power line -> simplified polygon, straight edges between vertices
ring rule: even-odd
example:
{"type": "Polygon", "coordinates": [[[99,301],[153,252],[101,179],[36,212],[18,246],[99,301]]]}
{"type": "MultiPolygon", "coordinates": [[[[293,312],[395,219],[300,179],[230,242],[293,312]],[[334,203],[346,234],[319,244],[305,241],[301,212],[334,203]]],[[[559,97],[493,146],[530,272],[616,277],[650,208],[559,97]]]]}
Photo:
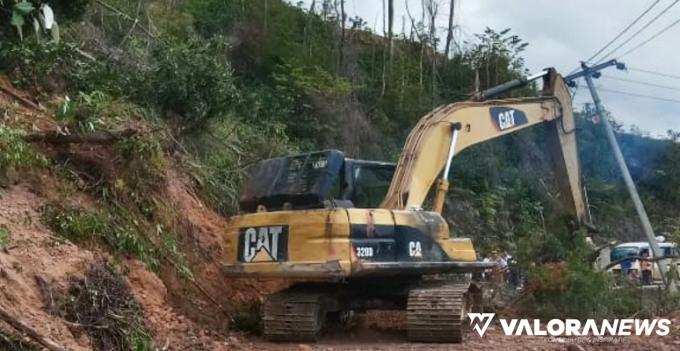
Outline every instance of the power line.
{"type": "Polygon", "coordinates": [[[605,50],[610,46],[617,40],[622,36],[636,24],[648,13],[661,1],[657,0],[652,4],[643,12],[632,22],[617,35],[604,46],[601,48],[594,54],[585,61],[589,62],[592,60],[605,50]]]}
{"type": "Polygon", "coordinates": [[[661,72],[643,69],[632,67],[626,67],[627,70],[644,73],[673,79],[679,79],[680,81],[680,75],[674,75],[661,72]]]}
{"type": "Polygon", "coordinates": [[[598,90],[617,94],[648,99],[675,103],[680,103],[680,99],[675,99],[665,98],[647,95],[627,92],[617,90],[598,87],[598,90]]]}
{"type": "MultiPolygon", "coordinates": [[[[614,38],[584,62],[587,63],[591,63],[591,61],[610,46],[631,28],[643,17],[657,5],[661,0],[657,0],[644,11],[631,23],[625,28],[614,38]]],[[[631,37],[625,42],[620,46],[624,45],[633,38],[641,31],[654,21],[662,14],[679,1],[677,0],[676,0],[672,5],[665,9],[644,27],[631,37]]],[[[567,75],[570,75],[578,71],[579,67],[577,66],[567,75]]],[[[602,60],[603,62],[608,55],[605,55],[602,60]]],[[[610,52],[614,52],[616,49],[610,52]]]]}
{"type": "Polygon", "coordinates": [[[614,53],[627,44],[657,20],[663,15],[680,1],[680,0],[676,0],[665,8],[658,14],[632,35],[622,43],[612,50],[602,57],[603,62],[607,57],[609,57],[614,53]]]}
{"type": "Polygon", "coordinates": [[[678,91],[680,91],[680,87],[676,87],[663,85],[647,82],[629,79],[624,78],[614,77],[606,75],[602,75],[603,78],[620,81],[632,83],[642,85],[660,88],[678,91]]]}
{"type": "Polygon", "coordinates": [[[627,55],[632,52],[647,44],[679,23],[680,23],[680,19],[678,19],[666,27],[659,31],[649,38],[636,46],[627,51],[618,57],[620,58],[627,55]]]}

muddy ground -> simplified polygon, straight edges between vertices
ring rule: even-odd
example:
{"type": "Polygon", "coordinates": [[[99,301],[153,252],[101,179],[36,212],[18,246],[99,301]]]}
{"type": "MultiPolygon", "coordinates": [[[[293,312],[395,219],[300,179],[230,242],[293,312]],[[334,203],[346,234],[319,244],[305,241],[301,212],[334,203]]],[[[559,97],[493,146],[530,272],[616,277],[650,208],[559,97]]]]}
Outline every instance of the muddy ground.
{"type": "MultiPolygon", "coordinates": [[[[243,337],[238,339],[238,344],[232,345],[234,349],[247,350],[315,350],[338,351],[373,350],[377,351],[388,350],[425,350],[508,351],[531,350],[535,351],[550,350],[567,350],[572,351],[589,350],[680,350],[680,313],[673,314],[669,317],[672,321],[671,334],[665,337],[632,337],[610,338],[566,338],[511,336],[505,336],[500,326],[492,324],[482,338],[476,332],[471,331],[466,334],[466,341],[462,344],[433,344],[411,343],[406,340],[406,332],[401,325],[393,325],[389,328],[384,328],[377,324],[385,317],[385,313],[380,313],[379,317],[371,316],[358,316],[356,324],[345,331],[328,332],[322,336],[318,342],[309,344],[291,343],[269,343],[258,338],[250,337],[243,337]]],[[[390,319],[390,324],[404,317],[401,312],[389,312],[394,317],[390,319]]]]}

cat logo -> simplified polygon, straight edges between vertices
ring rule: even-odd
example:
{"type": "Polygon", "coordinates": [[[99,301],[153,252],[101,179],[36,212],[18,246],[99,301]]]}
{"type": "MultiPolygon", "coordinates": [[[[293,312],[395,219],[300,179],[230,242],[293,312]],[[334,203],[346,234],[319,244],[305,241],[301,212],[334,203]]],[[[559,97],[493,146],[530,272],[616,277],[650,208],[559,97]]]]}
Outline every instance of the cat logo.
{"type": "Polygon", "coordinates": [[[285,261],[287,258],[287,244],[288,226],[268,226],[262,227],[241,228],[239,238],[239,260],[242,262],[270,262],[285,261]]]}
{"type": "Polygon", "coordinates": [[[410,241],[408,245],[409,251],[409,256],[412,257],[421,258],[422,256],[422,247],[420,241],[410,241]]]}
{"type": "Polygon", "coordinates": [[[498,131],[503,131],[514,128],[521,125],[528,123],[527,117],[524,112],[516,109],[503,107],[491,107],[490,110],[492,122],[498,131]]]}

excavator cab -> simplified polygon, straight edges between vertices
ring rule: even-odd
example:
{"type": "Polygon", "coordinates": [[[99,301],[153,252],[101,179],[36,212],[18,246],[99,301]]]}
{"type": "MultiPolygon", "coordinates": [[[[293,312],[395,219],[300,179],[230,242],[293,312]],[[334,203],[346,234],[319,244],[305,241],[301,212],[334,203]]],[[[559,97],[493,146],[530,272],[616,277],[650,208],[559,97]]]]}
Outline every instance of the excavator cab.
{"type": "Polygon", "coordinates": [[[346,158],[343,152],[336,150],[321,151],[285,157],[274,158],[261,161],[251,169],[250,174],[241,191],[240,206],[241,213],[252,213],[260,211],[273,211],[330,208],[377,208],[389,189],[396,166],[392,163],[346,158]]]}

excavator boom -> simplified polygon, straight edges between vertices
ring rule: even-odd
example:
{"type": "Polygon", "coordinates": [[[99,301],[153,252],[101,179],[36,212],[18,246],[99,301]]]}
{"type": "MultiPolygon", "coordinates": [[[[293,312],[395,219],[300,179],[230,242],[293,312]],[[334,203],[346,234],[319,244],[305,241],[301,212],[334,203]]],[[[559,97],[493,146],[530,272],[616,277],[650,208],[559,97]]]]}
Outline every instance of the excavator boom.
{"type": "Polygon", "coordinates": [[[514,99],[496,100],[484,102],[466,102],[449,104],[436,109],[422,118],[409,135],[397,165],[390,187],[381,207],[388,209],[402,209],[421,208],[431,188],[444,169],[449,159],[470,146],[540,124],[546,124],[549,134],[550,150],[560,191],[560,199],[566,209],[579,219],[580,224],[589,222],[588,213],[580,177],[576,140],[574,131],[575,125],[570,94],[562,78],[552,70],[545,77],[542,97],[514,99]]]}

